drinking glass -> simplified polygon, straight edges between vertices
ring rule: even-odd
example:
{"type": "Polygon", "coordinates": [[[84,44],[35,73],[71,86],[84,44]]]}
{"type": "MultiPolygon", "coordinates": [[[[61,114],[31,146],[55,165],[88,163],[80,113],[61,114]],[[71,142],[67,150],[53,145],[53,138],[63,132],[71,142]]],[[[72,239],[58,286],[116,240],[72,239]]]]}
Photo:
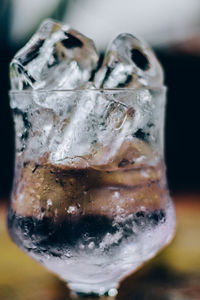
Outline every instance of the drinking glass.
{"type": "Polygon", "coordinates": [[[167,187],[163,149],[164,118],[166,87],[156,89],[145,88],[100,90],[94,89],[51,91],[11,91],[10,96],[14,119],[16,138],[15,172],[12,192],[8,215],[8,225],[10,236],[17,245],[31,257],[66,281],[74,294],[89,295],[115,295],[120,281],[126,276],[137,269],[153,256],[172,239],[175,225],[175,212],[167,187]]]}

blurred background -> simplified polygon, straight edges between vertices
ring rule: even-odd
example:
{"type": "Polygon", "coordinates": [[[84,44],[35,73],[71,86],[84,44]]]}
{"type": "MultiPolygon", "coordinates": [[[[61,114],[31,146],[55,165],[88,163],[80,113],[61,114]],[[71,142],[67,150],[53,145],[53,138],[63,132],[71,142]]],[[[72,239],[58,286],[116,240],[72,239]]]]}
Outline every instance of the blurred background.
{"type": "Polygon", "coordinates": [[[8,92],[9,88],[9,62],[14,55],[29,39],[43,19],[49,17],[71,24],[76,29],[93,39],[99,51],[103,54],[109,42],[120,32],[129,32],[142,37],[147,40],[153,48],[162,64],[165,71],[165,83],[168,88],[168,98],[166,116],[165,151],[169,186],[174,198],[177,212],[177,230],[176,237],[171,245],[140,271],[123,282],[117,300],[200,300],[200,294],[200,174],[200,91],[200,0],[69,0],[0,0],[0,95],[1,99],[0,120],[1,145],[0,152],[0,300],[68,300],[69,296],[64,284],[18,249],[10,240],[6,228],[6,205],[11,188],[13,174],[14,138],[12,118],[9,106],[8,92]]]}
{"type": "Polygon", "coordinates": [[[0,176],[0,195],[7,196],[11,188],[13,164],[13,128],[9,106],[8,92],[9,88],[8,69],[9,62],[18,49],[25,44],[43,19],[49,17],[69,23],[76,29],[94,40],[99,51],[103,54],[108,43],[120,32],[129,32],[141,36],[148,41],[155,51],[165,70],[165,82],[168,88],[168,98],[166,120],[166,147],[165,147],[169,185],[172,192],[183,191],[200,191],[200,177],[199,173],[200,167],[199,119],[200,111],[199,81],[200,59],[200,0],[170,0],[166,1],[154,0],[127,0],[123,1],[109,0],[86,0],[82,1],[74,0],[36,0],[32,1],[24,0],[0,0],[0,54],[1,60],[0,67],[0,93],[1,97],[0,126],[1,137],[0,158],[1,171],[0,176]]]}

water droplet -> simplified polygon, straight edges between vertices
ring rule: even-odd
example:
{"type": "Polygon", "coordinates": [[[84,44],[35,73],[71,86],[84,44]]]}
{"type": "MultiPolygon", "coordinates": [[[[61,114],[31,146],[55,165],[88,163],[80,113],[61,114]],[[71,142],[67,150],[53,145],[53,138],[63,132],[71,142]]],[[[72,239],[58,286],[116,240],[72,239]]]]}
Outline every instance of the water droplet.
{"type": "Polygon", "coordinates": [[[47,206],[52,206],[52,201],[53,200],[49,199],[47,201],[47,206]]]}
{"type": "Polygon", "coordinates": [[[146,207],[144,206],[140,206],[141,211],[146,211],[146,207]]]}
{"type": "Polygon", "coordinates": [[[108,295],[111,297],[115,297],[118,293],[117,289],[116,288],[112,288],[108,291],[108,295]]]}
{"type": "Polygon", "coordinates": [[[86,247],[82,244],[80,244],[79,247],[80,249],[84,249],[86,247]]]}
{"type": "Polygon", "coordinates": [[[146,178],[150,177],[149,176],[148,172],[144,170],[141,170],[140,172],[141,176],[145,177],[146,178]]]}
{"type": "Polygon", "coordinates": [[[114,197],[117,199],[119,199],[120,196],[119,192],[114,192],[114,197]]]}
{"type": "Polygon", "coordinates": [[[18,198],[19,203],[22,202],[23,198],[24,198],[24,194],[20,194],[18,198]]]}
{"type": "Polygon", "coordinates": [[[74,206],[69,206],[67,212],[67,213],[72,214],[76,212],[77,208],[74,206]]]}
{"type": "Polygon", "coordinates": [[[71,252],[68,250],[66,254],[66,257],[70,258],[71,256],[71,252]]]}
{"type": "Polygon", "coordinates": [[[88,246],[89,249],[93,249],[95,245],[94,242],[90,242],[88,246]]]}

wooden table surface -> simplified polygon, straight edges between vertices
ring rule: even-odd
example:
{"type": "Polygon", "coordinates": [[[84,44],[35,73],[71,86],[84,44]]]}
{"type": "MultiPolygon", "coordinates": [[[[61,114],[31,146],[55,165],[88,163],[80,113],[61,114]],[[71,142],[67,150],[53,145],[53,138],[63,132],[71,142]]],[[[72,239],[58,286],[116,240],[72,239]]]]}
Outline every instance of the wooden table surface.
{"type": "MultiPolygon", "coordinates": [[[[116,300],[200,300],[200,194],[179,194],[174,197],[177,215],[177,230],[176,235],[172,243],[155,258],[149,262],[140,270],[127,278],[122,282],[116,300]]],[[[66,288],[64,283],[58,280],[57,277],[50,273],[22,252],[9,238],[6,227],[6,206],[1,204],[0,209],[0,300],[65,300],[70,299],[69,292],[66,288]]]]}

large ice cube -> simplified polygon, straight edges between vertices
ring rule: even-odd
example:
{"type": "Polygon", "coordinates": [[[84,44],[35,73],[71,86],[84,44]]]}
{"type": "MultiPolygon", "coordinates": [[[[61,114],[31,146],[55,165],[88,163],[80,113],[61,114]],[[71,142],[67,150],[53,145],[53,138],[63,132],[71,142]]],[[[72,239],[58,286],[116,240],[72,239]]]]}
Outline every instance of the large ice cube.
{"type": "Polygon", "coordinates": [[[54,163],[58,164],[77,165],[84,164],[85,167],[92,162],[96,161],[97,157],[101,156],[101,153],[105,153],[105,149],[110,148],[107,156],[118,149],[122,142],[131,129],[131,124],[133,120],[133,116],[128,118],[127,115],[129,107],[127,105],[107,99],[106,95],[100,92],[86,91],[83,93],[77,94],[76,106],[68,121],[64,126],[61,122],[61,128],[56,128],[59,135],[55,135],[50,144],[51,153],[50,156],[50,160],[54,163]]]}
{"type": "MultiPolygon", "coordinates": [[[[96,169],[113,170],[120,168],[134,168],[144,163],[152,154],[152,149],[148,142],[137,137],[134,133],[138,131],[138,126],[146,124],[149,119],[148,114],[151,114],[151,109],[147,107],[146,112],[141,116],[139,107],[136,113],[131,105],[116,101],[115,95],[101,91],[86,90],[76,92],[76,105],[70,109],[70,115],[63,121],[56,125],[56,132],[52,137],[49,145],[50,155],[49,159],[52,163],[71,166],[77,168],[91,167],[96,169]],[[138,113],[140,116],[140,123],[138,120],[138,113]]],[[[131,97],[124,93],[120,99],[131,97]]],[[[149,105],[151,104],[151,98],[149,95],[149,105]]]]}
{"type": "Polygon", "coordinates": [[[15,56],[10,65],[11,81],[11,88],[15,90],[34,89],[73,89],[78,88],[87,82],[91,75],[93,68],[94,70],[98,61],[98,56],[93,41],[83,35],[77,31],[71,28],[67,25],[63,25],[52,20],[49,19],[44,21],[37,32],[25,46],[15,56]]]}
{"type": "Polygon", "coordinates": [[[130,34],[124,33],[117,36],[111,44],[107,51],[106,55],[103,62],[102,66],[95,76],[95,85],[99,88],[119,88],[145,86],[152,88],[156,87],[160,87],[163,83],[163,73],[162,68],[158,61],[153,52],[145,42],[141,41],[137,38],[130,34]]]}

